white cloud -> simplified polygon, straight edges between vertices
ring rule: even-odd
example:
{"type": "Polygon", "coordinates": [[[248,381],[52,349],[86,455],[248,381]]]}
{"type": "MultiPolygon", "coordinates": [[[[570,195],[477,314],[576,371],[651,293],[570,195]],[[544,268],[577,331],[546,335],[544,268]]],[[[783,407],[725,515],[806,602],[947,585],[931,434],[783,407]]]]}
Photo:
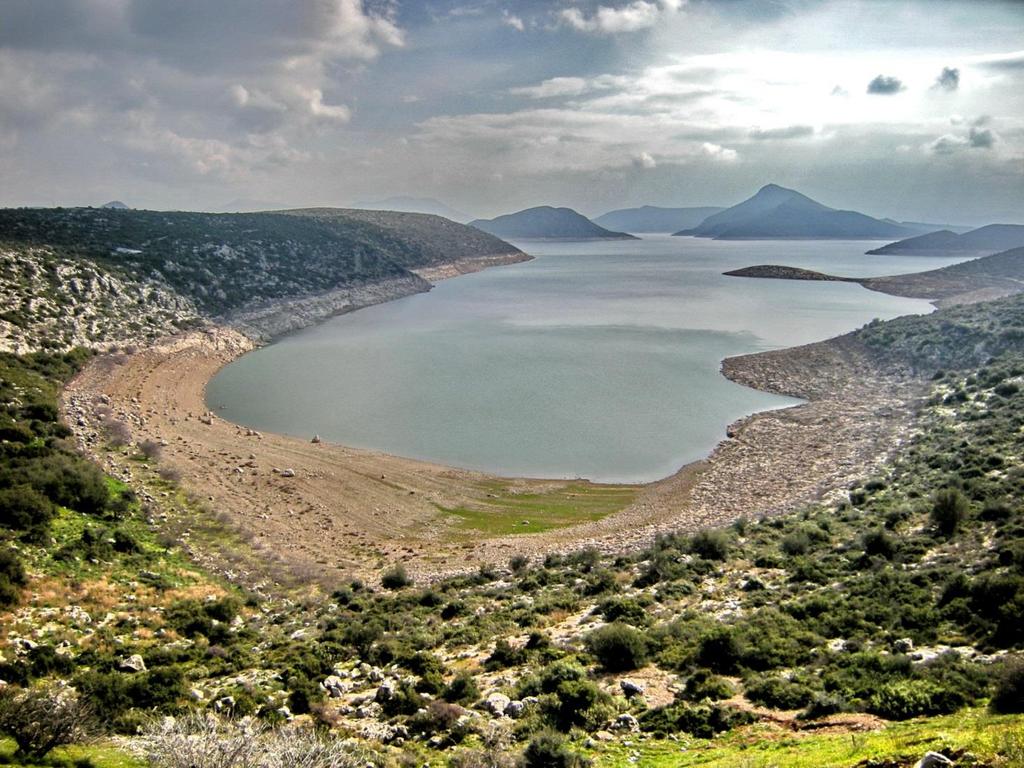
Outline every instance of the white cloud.
{"type": "Polygon", "coordinates": [[[588,79],[577,77],[555,77],[544,81],[538,85],[513,88],[508,91],[513,95],[536,99],[542,99],[561,96],[578,96],[590,90],[588,79]]]}
{"type": "Polygon", "coordinates": [[[509,12],[507,9],[502,11],[502,23],[520,32],[525,31],[525,24],[522,18],[509,12]]]}
{"type": "Polygon", "coordinates": [[[678,13],[684,4],[683,0],[635,0],[627,5],[619,7],[600,6],[591,15],[587,15],[577,7],[563,9],[560,15],[560,20],[569,26],[580,31],[596,34],[607,35],[628,32],[633,32],[654,27],[664,16],[678,13]]]}
{"type": "Polygon", "coordinates": [[[634,157],[633,162],[634,166],[643,169],[653,169],[657,167],[657,162],[653,156],[646,152],[642,152],[638,156],[634,157]]]}
{"type": "Polygon", "coordinates": [[[725,162],[732,162],[738,159],[738,154],[735,150],[723,147],[717,144],[709,142],[704,142],[701,146],[702,152],[708,157],[721,160],[725,162]]]}

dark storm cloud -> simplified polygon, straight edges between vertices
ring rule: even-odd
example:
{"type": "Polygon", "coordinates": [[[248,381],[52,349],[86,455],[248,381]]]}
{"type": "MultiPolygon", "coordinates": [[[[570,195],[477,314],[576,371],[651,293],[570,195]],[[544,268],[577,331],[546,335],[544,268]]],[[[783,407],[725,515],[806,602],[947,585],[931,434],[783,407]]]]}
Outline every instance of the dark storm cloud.
{"type": "Polygon", "coordinates": [[[936,80],[934,87],[946,91],[955,91],[959,88],[960,80],[960,72],[958,68],[944,67],[942,71],[936,80]]]}
{"type": "Polygon", "coordinates": [[[752,129],[749,134],[750,138],[757,140],[783,140],[799,138],[810,136],[814,134],[814,127],[806,125],[793,125],[784,127],[769,129],[752,129]]]}
{"type": "Polygon", "coordinates": [[[905,89],[901,80],[893,76],[879,75],[870,81],[867,87],[867,93],[877,95],[889,95],[897,93],[905,89]]]}

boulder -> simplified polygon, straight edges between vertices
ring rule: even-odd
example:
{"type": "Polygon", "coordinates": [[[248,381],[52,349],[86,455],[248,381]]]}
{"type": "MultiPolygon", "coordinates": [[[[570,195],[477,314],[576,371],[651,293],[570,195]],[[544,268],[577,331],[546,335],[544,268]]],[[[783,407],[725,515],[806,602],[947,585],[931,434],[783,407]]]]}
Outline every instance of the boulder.
{"type": "Polygon", "coordinates": [[[914,768],[942,768],[954,765],[954,761],[939,752],[929,751],[915,764],[914,768]]]}
{"type": "Polygon", "coordinates": [[[496,716],[503,716],[511,701],[509,697],[498,692],[493,692],[487,696],[484,702],[484,707],[487,711],[496,716]]]}
{"type": "Polygon", "coordinates": [[[323,688],[330,698],[340,698],[349,688],[349,684],[336,675],[330,675],[321,683],[321,687],[323,688]]]}
{"type": "Polygon", "coordinates": [[[505,715],[513,719],[517,719],[522,716],[526,708],[526,706],[522,700],[511,700],[503,711],[505,715]]]}
{"type": "Polygon", "coordinates": [[[384,680],[380,685],[377,690],[374,697],[374,701],[380,703],[391,701],[395,697],[396,691],[394,682],[390,680],[384,680]]]}
{"type": "Polygon", "coordinates": [[[893,650],[897,653],[906,654],[914,650],[914,644],[911,638],[899,638],[893,642],[893,650]]]}
{"type": "Polygon", "coordinates": [[[645,686],[641,683],[627,679],[620,680],[620,688],[623,694],[627,698],[631,698],[638,695],[642,695],[645,691],[645,686]]]}
{"type": "Polygon", "coordinates": [[[143,657],[138,654],[133,654],[119,663],[118,670],[124,672],[137,673],[146,671],[146,666],[143,657]]]}
{"type": "Polygon", "coordinates": [[[636,717],[629,713],[622,713],[615,718],[611,725],[611,729],[621,731],[638,732],[640,728],[639,723],[636,717]]]}

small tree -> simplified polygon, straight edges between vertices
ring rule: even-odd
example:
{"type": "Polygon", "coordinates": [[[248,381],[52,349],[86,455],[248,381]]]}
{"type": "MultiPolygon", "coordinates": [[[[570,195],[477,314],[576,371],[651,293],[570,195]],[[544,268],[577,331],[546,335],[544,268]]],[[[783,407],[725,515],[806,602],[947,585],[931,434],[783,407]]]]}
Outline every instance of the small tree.
{"type": "Polygon", "coordinates": [[[990,703],[991,709],[1000,714],[1020,713],[1024,712],[1024,659],[1017,659],[1006,664],[1001,673],[997,682],[995,691],[990,703]]]}
{"type": "Polygon", "coordinates": [[[646,663],[649,648],[648,641],[644,634],[626,624],[612,623],[598,629],[588,635],[585,642],[588,652],[595,656],[604,669],[614,672],[635,670],[646,663]]]}
{"type": "Polygon", "coordinates": [[[931,513],[931,520],[942,534],[949,537],[955,534],[966,517],[969,509],[968,500],[960,490],[953,488],[946,488],[937,492],[934,497],[931,513]]]}
{"type": "Polygon", "coordinates": [[[92,709],[72,692],[54,687],[26,690],[8,686],[0,691],[0,732],[6,733],[16,741],[18,756],[34,761],[42,759],[55,747],[80,741],[86,738],[93,722],[92,709]]]}
{"type": "Polygon", "coordinates": [[[381,584],[385,589],[394,590],[398,590],[410,586],[414,583],[411,577],[409,577],[403,565],[398,564],[381,574],[381,584]]]}
{"type": "Polygon", "coordinates": [[[523,754],[522,763],[523,768],[584,768],[590,765],[589,761],[571,750],[566,741],[565,737],[555,731],[542,731],[532,739],[523,754]]]}

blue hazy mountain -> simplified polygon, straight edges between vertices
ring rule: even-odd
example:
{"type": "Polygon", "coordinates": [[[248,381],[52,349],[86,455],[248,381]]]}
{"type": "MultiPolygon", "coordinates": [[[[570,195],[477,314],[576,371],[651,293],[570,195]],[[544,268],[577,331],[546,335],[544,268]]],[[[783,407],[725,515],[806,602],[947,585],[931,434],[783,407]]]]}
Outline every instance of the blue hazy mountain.
{"type": "Polygon", "coordinates": [[[470,225],[501,238],[537,239],[638,239],[624,232],[612,231],[598,225],[574,210],[562,207],[540,206],[486,220],[480,219],[470,222],[470,225]]]}
{"type": "Polygon", "coordinates": [[[725,209],[721,207],[670,207],[642,206],[642,207],[613,210],[593,219],[594,223],[608,229],[626,232],[674,233],[680,230],[695,227],[708,217],[725,209]]]}

